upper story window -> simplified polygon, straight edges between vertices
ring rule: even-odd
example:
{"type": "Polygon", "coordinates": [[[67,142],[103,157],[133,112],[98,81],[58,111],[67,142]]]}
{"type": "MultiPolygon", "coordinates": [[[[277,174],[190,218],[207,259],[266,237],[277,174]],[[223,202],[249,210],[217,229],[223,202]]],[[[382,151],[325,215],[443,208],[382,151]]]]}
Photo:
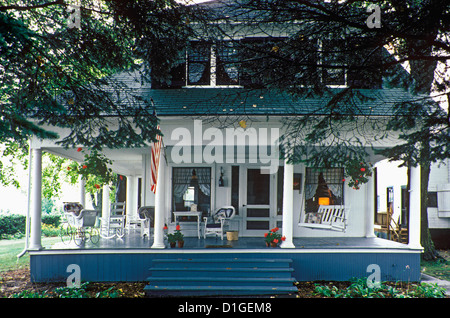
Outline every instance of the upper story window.
{"type": "Polygon", "coordinates": [[[187,52],[187,85],[210,85],[211,81],[211,48],[210,44],[203,42],[192,42],[187,52]]]}
{"type": "Polygon", "coordinates": [[[338,85],[338,86],[347,84],[346,77],[346,73],[345,66],[347,65],[346,60],[346,55],[342,47],[342,41],[334,40],[321,40],[321,62],[322,66],[321,71],[322,83],[326,85],[338,85]]]}
{"type": "Polygon", "coordinates": [[[206,42],[199,42],[191,42],[191,43],[187,51],[187,79],[186,86],[222,86],[239,85],[239,70],[237,65],[238,59],[238,51],[233,42],[220,42],[213,44],[206,42]]]}
{"type": "MultiPolygon", "coordinates": [[[[192,41],[180,59],[179,63],[171,70],[171,83],[164,84],[152,82],[152,87],[157,88],[206,87],[262,87],[264,74],[260,69],[265,66],[272,72],[271,62],[276,64],[276,60],[269,61],[274,48],[283,47],[284,38],[263,38],[246,38],[239,41],[221,41],[214,43],[203,41],[192,41]],[[265,52],[271,52],[268,56],[265,52]]],[[[299,85],[312,86],[318,83],[333,87],[352,86],[356,88],[381,88],[382,79],[379,64],[381,57],[381,51],[368,48],[361,48],[362,43],[367,43],[367,40],[355,39],[350,41],[325,39],[319,40],[307,39],[289,48],[296,57],[297,64],[293,65],[289,72],[296,71],[296,77],[292,80],[299,85]]]]}
{"type": "Polygon", "coordinates": [[[382,80],[382,76],[380,67],[381,55],[381,50],[367,45],[368,39],[354,38],[346,41],[340,40],[332,40],[326,39],[320,41],[320,55],[322,67],[320,72],[322,83],[329,86],[351,86],[355,88],[381,88],[382,80]]]}

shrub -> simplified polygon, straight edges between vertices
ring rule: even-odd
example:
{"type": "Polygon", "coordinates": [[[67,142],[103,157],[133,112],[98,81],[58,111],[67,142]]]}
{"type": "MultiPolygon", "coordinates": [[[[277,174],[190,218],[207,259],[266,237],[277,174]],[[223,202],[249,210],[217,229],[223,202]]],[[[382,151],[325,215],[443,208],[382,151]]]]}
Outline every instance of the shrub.
{"type": "MultiPolygon", "coordinates": [[[[12,215],[0,215],[0,239],[15,238],[22,237],[25,233],[26,216],[22,215],[10,214],[12,215]]],[[[58,228],[61,222],[61,215],[56,215],[51,214],[47,215],[42,215],[42,221],[43,225],[42,227],[44,235],[50,234],[49,237],[54,235],[49,233],[54,231],[51,227],[58,228]]]]}
{"type": "Polygon", "coordinates": [[[42,223],[44,224],[51,225],[56,228],[59,227],[59,226],[61,222],[61,216],[59,215],[53,214],[49,214],[47,215],[43,215],[42,218],[42,223]]]}
{"type": "Polygon", "coordinates": [[[19,234],[23,234],[25,233],[25,229],[26,217],[22,215],[4,215],[0,216],[0,239],[2,239],[19,234]]]}
{"type": "Polygon", "coordinates": [[[445,298],[445,289],[436,285],[432,285],[424,283],[418,284],[408,284],[408,288],[399,288],[395,286],[390,286],[383,282],[379,287],[373,288],[368,287],[365,279],[355,279],[351,281],[351,285],[346,288],[340,289],[333,285],[332,287],[325,285],[315,284],[315,294],[326,297],[339,298],[445,298]]]}
{"type": "Polygon", "coordinates": [[[51,237],[58,236],[59,234],[59,228],[55,227],[56,226],[45,224],[46,223],[42,224],[42,234],[47,237],[51,237]]]}

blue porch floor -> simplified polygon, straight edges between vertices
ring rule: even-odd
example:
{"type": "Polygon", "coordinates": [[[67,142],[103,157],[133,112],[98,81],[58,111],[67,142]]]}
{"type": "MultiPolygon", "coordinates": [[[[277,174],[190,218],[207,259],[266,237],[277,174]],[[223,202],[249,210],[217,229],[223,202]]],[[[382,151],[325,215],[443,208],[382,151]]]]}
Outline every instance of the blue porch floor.
{"type": "MultiPolygon", "coordinates": [[[[404,244],[380,238],[374,237],[369,238],[363,237],[304,237],[302,238],[294,238],[295,249],[389,249],[408,250],[408,246],[404,244]]],[[[137,232],[133,232],[121,238],[115,237],[110,239],[100,238],[98,243],[94,244],[90,240],[78,247],[73,241],[67,243],[59,242],[51,246],[46,246],[45,249],[59,250],[72,249],[77,249],[81,250],[86,249],[144,249],[151,248],[153,244],[153,236],[149,238],[140,236],[137,232]]],[[[267,249],[263,237],[239,237],[238,240],[228,241],[225,236],[223,240],[218,237],[196,238],[198,237],[184,237],[185,242],[183,249],[222,249],[226,248],[239,249],[267,249]]],[[[165,242],[166,248],[170,249],[166,240],[165,242]]],[[[178,251],[178,248],[173,249],[178,251]]]]}

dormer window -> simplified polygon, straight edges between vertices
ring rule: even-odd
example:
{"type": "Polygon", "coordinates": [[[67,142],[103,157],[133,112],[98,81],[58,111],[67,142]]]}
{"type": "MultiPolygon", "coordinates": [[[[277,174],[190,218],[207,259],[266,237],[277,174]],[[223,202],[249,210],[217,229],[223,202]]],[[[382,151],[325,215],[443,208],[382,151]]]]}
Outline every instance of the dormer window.
{"type": "Polygon", "coordinates": [[[332,87],[351,86],[355,88],[381,88],[382,80],[380,67],[381,55],[381,50],[366,44],[371,42],[367,39],[355,37],[344,41],[343,40],[325,39],[320,41],[321,51],[320,55],[322,67],[320,74],[322,83],[328,86],[332,87]]]}
{"type": "Polygon", "coordinates": [[[346,57],[342,49],[342,45],[339,41],[335,40],[321,40],[321,56],[323,68],[321,73],[322,79],[322,83],[326,85],[333,86],[339,86],[347,84],[345,67],[346,63],[346,57]]]}
{"type": "MultiPolygon", "coordinates": [[[[152,88],[229,87],[264,87],[264,72],[259,68],[264,67],[271,71],[270,64],[278,62],[270,60],[278,47],[284,53],[283,49],[285,38],[255,37],[232,41],[219,41],[214,43],[205,41],[191,41],[185,51],[180,54],[180,59],[170,72],[171,78],[167,83],[152,82],[152,88]]],[[[297,64],[293,65],[288,72],[296,72],[291,85],[312,86],[320,82],[330,87],[340,87],[351,86],[355,88],[381,88],[382,80],[381,71],[379,67],[381,59],[381,50],[362,46],[368,44],[367,40],[355,38],[350,40],[317,39],[305,39],[298,43],[289,43],[287,47],[295,55],[297,64]]]]}
{"type": "Polygon", "coordinates": [[[211,87],[222,86],[239,85],[239,70],[237,66],[238,57],[237,50],[232,42],[220,42],[213,44],[206,42],[192,41],[187,51],[187,81],[186,86],[213,86],[211,87]]]}
{"type": "Polygon", "coordinates": [[[187,85],[210,85],[211,81],[211,45],[207,43],[203,42],[192,42],[187,52],[187,75],[187,85]]]}

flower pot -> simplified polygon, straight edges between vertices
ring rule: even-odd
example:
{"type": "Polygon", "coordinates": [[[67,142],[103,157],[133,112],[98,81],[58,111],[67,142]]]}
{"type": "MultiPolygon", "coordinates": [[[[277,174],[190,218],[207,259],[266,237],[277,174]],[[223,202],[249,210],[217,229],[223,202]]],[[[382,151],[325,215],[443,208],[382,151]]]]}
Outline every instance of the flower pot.
{"type": "Polygon", "coordinates": [[[273,247],[277,247],[278,243],[274,242],[270,242],[270,246],[273,247]]]}
{"type": "Polygon", "coordinates": [[[178,241],[178,247],[181,248],[184,246],[184,241],[178,241]]]}
{"type": "Polygon", "coordinates": [[[171,242],[169,243],[171,248],[175,248],[176,244],[176,242],[171,242]]]}
{"type": "Polygon", "coordinates": [[[238,240],[238,238],[239,232],[237,231],[228,231],[226,232],[227,238],[228,241],[238,240]]]}

